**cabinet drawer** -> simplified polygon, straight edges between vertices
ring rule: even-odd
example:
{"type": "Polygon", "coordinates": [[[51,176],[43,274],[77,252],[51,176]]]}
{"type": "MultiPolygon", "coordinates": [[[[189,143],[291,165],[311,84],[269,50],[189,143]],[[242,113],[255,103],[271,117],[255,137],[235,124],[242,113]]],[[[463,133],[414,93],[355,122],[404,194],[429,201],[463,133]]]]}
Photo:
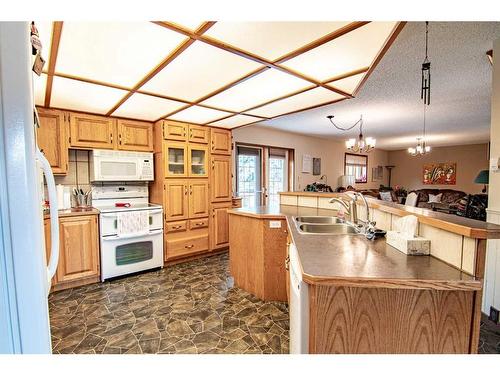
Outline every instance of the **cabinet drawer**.
{"type": "Polygon", "coordinates": [[[166,222],[165,225],[165,231],[168,233],[174,232],[185,231],[187,228],[187,221],[177,221],[175,222],[166,222]]]}
{"type": "Polygon", "coordinates": [[[208,216],[207,218],[195,219],[189,221],[189,227],[191,230],[196,229],[208,227],[209,222],[208,220],[208,216]]]}
{"type": "Polygon", "coordinates": [[[208,233],[200,236],[193,236],[188,238],[172,239],[166,238],[166,259],[168,260],[179,257],[186,256],[199,252],[208,250],[209,244],[208,233]]]}

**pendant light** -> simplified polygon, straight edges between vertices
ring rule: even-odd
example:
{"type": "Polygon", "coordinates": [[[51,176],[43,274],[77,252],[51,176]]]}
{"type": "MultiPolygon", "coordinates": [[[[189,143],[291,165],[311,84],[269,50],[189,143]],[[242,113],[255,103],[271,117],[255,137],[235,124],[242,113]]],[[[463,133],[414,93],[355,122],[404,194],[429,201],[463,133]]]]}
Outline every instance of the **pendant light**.
{"type": "Polygon", "coordinates": [[[362,114],[359,120],[351,126],[346,128],[341,127],[333,122],[334,115],[329,115],[327,117],[334,127],[339,130],[344,131],[348,131],[354,128],[359,124],[360,128],[360,131],[357,139],[355,138],[348,139],[345,143],[348,150],[356,153],[360,152],[365,153],[372,151],[375,147],[376,143],[376,139],[372,137],[367,137],[365,138],[362,132],[363,122],[362,114]]]}

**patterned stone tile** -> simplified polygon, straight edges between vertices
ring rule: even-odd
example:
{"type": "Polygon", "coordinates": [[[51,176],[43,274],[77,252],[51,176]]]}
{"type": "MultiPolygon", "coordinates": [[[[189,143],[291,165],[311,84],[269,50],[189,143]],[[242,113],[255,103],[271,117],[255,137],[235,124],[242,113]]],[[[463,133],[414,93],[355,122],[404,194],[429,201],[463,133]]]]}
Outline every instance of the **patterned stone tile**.
{"type": "Polygon", "coordinates": [[[228,254],[220,254],[214,256],[168,267],[164,269],[50,294],[49,301],[52,333],[53,353],[99,354],[200,353],[256,353],[288,353],[288,309],[285,303],[266,303],[246,292],[233,286],[233,282],[228,270],[228,254]]]}
{"type": "MultiPolygon", "coordinates": [[[[288,306],[283,303],[267,303],[234,286],[228,270],[228,254],[220,254],[214,256],[168,267],[162,270],[144,273],[111,281],[53,293],[49,296],[53,354],[71,353],[82,354],[152,354],[156,353],[175,354],[201,353],[226,354],[254,354],[289,353],[289,323],[288,306]]],[[[479,353],[500,353],[500,327],[484,318],[481,324],[479,353]]]]}

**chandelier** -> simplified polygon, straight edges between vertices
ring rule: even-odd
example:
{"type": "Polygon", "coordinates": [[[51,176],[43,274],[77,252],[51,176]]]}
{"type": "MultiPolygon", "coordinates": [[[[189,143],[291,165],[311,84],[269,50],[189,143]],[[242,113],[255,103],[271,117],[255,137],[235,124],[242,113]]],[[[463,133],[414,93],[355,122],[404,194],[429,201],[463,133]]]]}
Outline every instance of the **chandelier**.
{"type": "Polygon", "coordinates": [[[417,143],[415,147],[408,148],[408,152],[411,156],[415,156],[424,155],[431,151],[431,147],[427,145],[425,140],[426,136],[426,108],[430,103],[430,91],[431,77],[430,70],[431,64],[428,58],[428,22],[426,22],[425,50],[425,57],[422,65],[421,86],[421,98],[423,101],[423,136],[417,138],[417,143]]]}
{"type": "Polygon", "coordinates": [[[354,128],[359,124],[360,130],[358,138],[354,138],[348,139],[345,143],[347,149],[356,153],[360,152],[367,153],[371,151],[375,148],[376,143],[376,139],[371,137],[364,137],[362,131],[363,123],[362,114],[359,120],[351,126],[346,128],[341,127],[333,122],[334,115],[329,115],[327,117],[334,127],[339,130],[344,131],[348,131],[354,128]]]}

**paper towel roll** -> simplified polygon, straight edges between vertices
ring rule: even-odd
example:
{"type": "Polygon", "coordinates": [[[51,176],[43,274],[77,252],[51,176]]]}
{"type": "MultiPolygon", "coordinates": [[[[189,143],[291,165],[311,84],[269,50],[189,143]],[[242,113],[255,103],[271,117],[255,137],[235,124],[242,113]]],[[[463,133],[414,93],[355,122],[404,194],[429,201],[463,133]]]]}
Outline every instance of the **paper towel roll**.
{"type": "Polygon", "coordinates": [[[57,205],[58,209],[63,209],[64,203],[64,187],[62,184],[58,184],[56,187],[57,197],[57,205]]]}
{"type": "Polygon", "coordinates": [[[71,207],[71,191],[70,187],[66,186],[65,188],[64,186],[63,202],[63,206],[60,208],[65,209],[70,209],[71,207]]]}

